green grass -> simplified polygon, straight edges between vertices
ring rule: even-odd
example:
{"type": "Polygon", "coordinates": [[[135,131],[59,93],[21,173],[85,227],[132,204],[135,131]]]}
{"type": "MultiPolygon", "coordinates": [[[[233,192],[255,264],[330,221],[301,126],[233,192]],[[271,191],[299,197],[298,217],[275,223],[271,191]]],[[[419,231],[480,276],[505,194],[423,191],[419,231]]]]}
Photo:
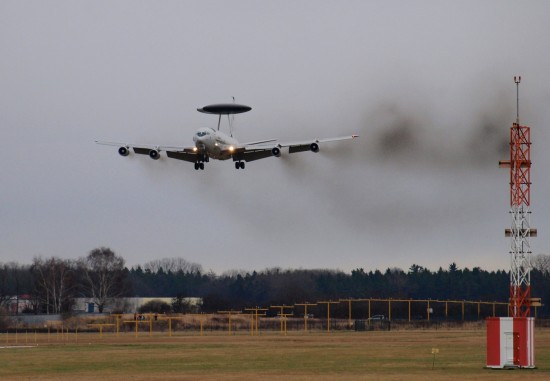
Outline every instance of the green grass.
{"type": "Polygon", "coordinates": [[[136,338],[126,335],[105,334],[101,340],[97,334],[81,334],[77,340],[59,343],[47,342],[45,337],[38,335],[38,346],[33,348],[0,348],[0,380],[30,379],[35,380],[168,380],[172,379],[195,380],[289,380],[400,380],[423,379],[454,380],[497,380],[518,379],[523,374],[534,380],[550,379],[550,328],[536,332],[536,362],[538,369],[532,370],[499,371],[483,369],[485,362],[485,330],[437,330],[346,333],[292,333],[287,336],[272,334],[251,337],[243,333],[232,336],[213,334],[202,337],[194,335],[167,337],[160,334],[136,338]],[[433,370],[431,348],[439,348],[440,352],[436,357],[433,370]]]}

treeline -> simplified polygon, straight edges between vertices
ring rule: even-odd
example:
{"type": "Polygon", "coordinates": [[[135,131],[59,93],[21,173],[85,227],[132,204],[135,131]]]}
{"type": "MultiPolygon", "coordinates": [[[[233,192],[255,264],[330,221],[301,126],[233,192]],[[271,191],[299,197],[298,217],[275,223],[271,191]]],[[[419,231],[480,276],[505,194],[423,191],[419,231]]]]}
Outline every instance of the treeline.
{"type": "MultiPolygon", "coordinates": [[[[478,267],[460,269],[454,262],[445,269],[440,268],[435,272],[414,263],[407,271],[397,268],[389,268],[384,271],[356,269],[349,273],[333,270],[284,270],[276,268],[255,272],[233,271],[218,275],[212,272],[204,272],[201,266],[179,258],[168,258],[149,262],[141,266],[129,268],[124,266],[124,260],[107,248],[93,249],[88,256],[75,261],[36,258],[32,265],[4,264],[0,266],[0,307],[16,295],[30,295],[33,303],[32,313],[61,313],[70,311],[74,297],[92,297],[101,311],[108,303],[110,298],[138,296],[143,297],[171,297],[178,301],[185,297],[203,297],[202,312],[258,307],[355,298],[434,299],[444,300],[493,301],[507,302],[509,295],[509,273],[504,271],[487,271],[478,267]]],[[[532,297],[542,297],[543,303],[550,298],[550,255],[538,255],[533,260],[534,267],[531,273],[532,297]]],[[[538,317],[550,316],[550,308],[544,306],[538,309],[538,317]]]]}
{"type": "MultiPolygon", "coordinates": [[[[238,310],[255,306],[288,305],[299,303],[354,298],[430,299],[449,300],[488,301],[507,302],[509,295],[509,272],[501,270],[489,272],[478,267],[461,269],[454,262],[446,269],[440,268],[435,272],[414,263],[407,271],[397,268],[389,268],[384,271],[357,269],[349,273],[333,270],[283,270],[279,268],[268,269],[258,272],[233,271],[218,276],[213,273],[203,273],[198,265],[192,272],[175,271],[165,271],[160,267],[151,272],[150,266],[131,268],[128,272],[129,283],[136,296],[197,296],[203,298],[203,311],[208,312],[231,309],[238,310]]],[[[534,268],[531,273],[532,297],[541,297],[543,301],[550,297],[550,256],[540,255],[533,259],[534,268]]],[[[539,316],[550,315],[550,309],[545,306],[538,310],[539,316]]]]}

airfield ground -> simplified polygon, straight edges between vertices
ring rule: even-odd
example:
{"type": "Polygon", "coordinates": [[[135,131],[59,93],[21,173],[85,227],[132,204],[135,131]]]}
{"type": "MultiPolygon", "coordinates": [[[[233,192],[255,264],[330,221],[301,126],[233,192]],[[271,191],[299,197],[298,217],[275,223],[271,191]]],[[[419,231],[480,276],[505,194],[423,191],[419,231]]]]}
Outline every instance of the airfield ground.
{"type": "Polygon", "coordinates": [[[97,333],[70,334],[62,339],[38,333],[19,334],[17,347],[0,335],[0,380],[134,380],[255,380],[472,380],[515,380],[526,377],[531,380],[550,380],[550,328],[538,328],[536,332],[536,370],[485,370],[485,329],[441,329],[357,332],[290,332],[285,336],[270,332],[254,336],[241,332],[231,335],[220,332],[200,336],[196,334],[180,334],[170,337],[160,333],[136,337],[130,334],[104,334],[101,339],[97,333]],[[440,349],[434,359],[432,348],[440,349]]]}

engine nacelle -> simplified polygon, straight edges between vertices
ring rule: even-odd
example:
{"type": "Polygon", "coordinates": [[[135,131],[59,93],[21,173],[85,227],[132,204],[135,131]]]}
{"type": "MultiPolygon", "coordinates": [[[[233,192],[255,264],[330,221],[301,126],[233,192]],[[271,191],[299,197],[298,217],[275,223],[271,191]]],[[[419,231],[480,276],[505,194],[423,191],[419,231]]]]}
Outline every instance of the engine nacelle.
{"type": "Polygon", "coordinates": [[[128,148],[124,146],[118,149],[118,153],[122,156],[128,156],[129,154],[130,153],[128,148]]]}
{"type": "Polygon", "coordinates": [[[150,158],[154,160],[158,160],[160,157],[160,152],[154,149],[152,150],[150,150],[149,155],[150,158]]]}
{"type": "Polygon", "coordinates": [[[280,148],[276,147],[273,147],[271,151],[272,155],[276,157],[280,157],[281,156],[281,152],[280,148]]]}
{"type": "Polygon", "coordinates": [[[319,146],[318,144],[314,142],[315,143],[311,143],[310,148],[311,151],[317,153],[315,152],[319,152],[319,146]]]}

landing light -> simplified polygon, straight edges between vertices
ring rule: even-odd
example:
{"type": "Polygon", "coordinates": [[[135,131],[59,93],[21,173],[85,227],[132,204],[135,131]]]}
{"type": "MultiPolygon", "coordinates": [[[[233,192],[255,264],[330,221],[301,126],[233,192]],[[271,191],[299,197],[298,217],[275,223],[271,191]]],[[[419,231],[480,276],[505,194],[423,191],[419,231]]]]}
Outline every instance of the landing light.
{"type": "Polygon", "coordinates": [[[193,147],[192,150],[195,152],[197,152],[198,148],[197,150],[197,147],[193,147]]]}
{"type": "Polygon", "coordinates": [[[234,147],[232,146],[230,146],[229,149],[230,152],[233,152],[234,151],[234,147]]]}

